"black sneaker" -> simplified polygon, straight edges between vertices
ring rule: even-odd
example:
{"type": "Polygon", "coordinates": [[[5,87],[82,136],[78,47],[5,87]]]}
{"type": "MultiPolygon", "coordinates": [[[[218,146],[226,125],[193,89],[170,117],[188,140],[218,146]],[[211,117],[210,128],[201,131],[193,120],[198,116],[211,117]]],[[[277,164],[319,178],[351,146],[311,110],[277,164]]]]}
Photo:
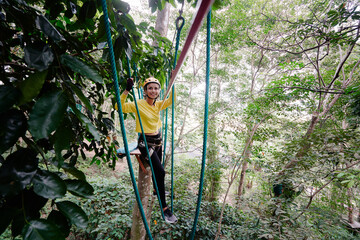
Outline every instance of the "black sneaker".
{"type": "Polygon", "coordinates": [[[177,221],[177,217],[167,208],[168,209],[164,210],[164,217],[166,222],[172,224],[172,223],[176,223],[177,221]]]}

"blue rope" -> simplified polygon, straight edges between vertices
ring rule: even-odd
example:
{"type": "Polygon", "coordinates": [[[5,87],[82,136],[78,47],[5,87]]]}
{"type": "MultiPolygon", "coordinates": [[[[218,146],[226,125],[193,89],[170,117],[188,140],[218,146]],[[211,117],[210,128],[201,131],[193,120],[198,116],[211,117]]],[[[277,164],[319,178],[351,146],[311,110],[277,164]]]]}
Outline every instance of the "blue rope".
{"type": "Polygon", "coordinates": [[[193,226],[191,237],[190,239],[193,240],[195,235],[198,218],[201,204],[202,193],[203,187],[204,176],[206,160],[207,137],[208,121],[208,117],[209,95],[209,90],[210,68],[210,40],[211,34],[210,36],[211,24],[211,10],[210,10],[207,16],[207,45],[206,66],[206,89],[205,102],[204,123],[204,128],[203,147],[202,162],[201,175],[200,179],[198,197],[196,213],[193,226]]]}
{"type": "Polygon", "coordinates": [[[111,67],[112,67],[112,74],[114,81],[114,85],[118,107],[118,111],[120,122],[123,139],[126,155],[127,161],[129,168],[131,179],[135,193],[138,205],[147,234],[149,239],[153,239],[148,225],[147,223],[145,214],[142,205],[135,178],[131,162],[130,153],[127,141],[125,126],[120,98],[120,93],[118,80],[115,60],[114,53],[111,36],[110,27],[108,14],[106,0],[102,0],[102,7],[104,14],[104,19],[106,31],[108,45],[109,47],[111,67]]]}

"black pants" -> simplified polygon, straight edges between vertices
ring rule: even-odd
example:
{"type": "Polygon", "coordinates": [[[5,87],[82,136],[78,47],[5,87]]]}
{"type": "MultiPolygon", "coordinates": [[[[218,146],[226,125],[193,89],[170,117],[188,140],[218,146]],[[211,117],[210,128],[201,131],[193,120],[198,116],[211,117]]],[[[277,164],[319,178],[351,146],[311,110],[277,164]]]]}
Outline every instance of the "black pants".
{"type": "MultiPolygon", "coordinates": [[[[159,193],[161,202],[163,208],[167,207],[165,196],[165,172],[164,168],[161,163],[162,155],[162,145],[157,146],[153,146],[154,142],[159,143],[159,139],[161,140],[160,134],[153,136],[146,136],[146,139],[148,146],[155,177],[159,193]]],[[[145,145],[141,134],[140,137],[138,141],[138,147],[141,153],[141,157],[147,161],[148,161],[148,157],[145,145]]],[[[154,189],[156,189],[154,181],[153,180],[153,185],[154,189]]]]}

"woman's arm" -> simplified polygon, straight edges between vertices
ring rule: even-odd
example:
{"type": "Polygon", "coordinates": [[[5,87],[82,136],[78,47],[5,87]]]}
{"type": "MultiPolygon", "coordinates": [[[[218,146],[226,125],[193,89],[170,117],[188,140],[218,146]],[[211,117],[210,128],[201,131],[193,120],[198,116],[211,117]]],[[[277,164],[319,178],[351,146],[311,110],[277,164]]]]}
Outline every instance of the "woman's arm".
{"type": "MultiPolygon", "coordinates": [[[[161,109],[160,110],[166,109],[168,107],[172,104],[172,95],[174,94],[174,101],[176,101],[176,93],[175,86],[173,86],[167,99],[163,100],[164,103],[161,109]],[[174,93],[173,92],[174,89],[174,93]]],[[[161,100],[160,103],[161,104],[162,104],[161,100]]]]}

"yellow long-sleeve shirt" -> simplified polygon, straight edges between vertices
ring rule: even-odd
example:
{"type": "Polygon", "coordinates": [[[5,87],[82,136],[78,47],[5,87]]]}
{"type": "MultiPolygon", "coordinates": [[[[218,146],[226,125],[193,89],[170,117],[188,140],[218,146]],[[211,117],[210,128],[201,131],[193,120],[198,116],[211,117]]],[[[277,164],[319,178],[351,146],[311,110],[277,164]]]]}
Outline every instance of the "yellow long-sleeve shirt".
{"type": "MultiPolygon", "coordinates": [[[[142,99],[138,100],[137,103],[139,110],[142,123],[144,131],[144,133],[155,133],[161,128],[162,124],[160,118],[160,111],[169,107],[172,103],[172,91],[171,91],[168,98],[165,100],[155,101],[155,105],[151,105],[146,102],[146,100],[142,99]],[[160,109],[163,102],[164,101],[164,106],[160,109]]],[[[123,113],[136,113],[136,107],[134,102],[125,102],[127,96],[123,93],[120,98],[123,113]]],[[[136,117],[136,132],[141,133],[141,128],[138,116],[136,117]]],[[[176,99],[176,90],[173,98],[176,99]]]]}

